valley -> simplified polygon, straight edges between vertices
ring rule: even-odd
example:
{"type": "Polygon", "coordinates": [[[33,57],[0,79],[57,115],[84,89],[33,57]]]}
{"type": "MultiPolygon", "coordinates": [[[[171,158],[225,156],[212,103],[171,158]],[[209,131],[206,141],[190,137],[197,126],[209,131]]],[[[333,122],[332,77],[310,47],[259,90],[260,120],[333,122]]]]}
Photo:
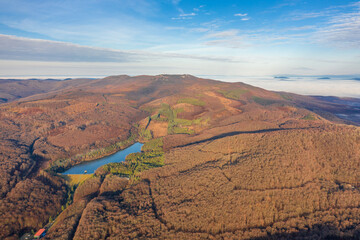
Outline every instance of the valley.
{"type": "Polygon", "coordinates": [[[75,79],[40,83],[36,80],[25,80],[21,83],[2,81],[0,86],[25,85],[28,91],[21,90],[0,96],[4,100],[0,107],[1,159],[0,226],[0,239],[18,239],[22,234],[39,229],[56,217],[44,239],[276,239],[280,238],[303,239],[316,239],[321,238],[348,239],[360,237],[360,137],[358,100],[307,96],[269,91],[241,83],[228,83],[186,75],[128,76],[122,75],[96,79],[75,79]],[[110,155],[137,142],[143,143],[141,152],[129,154],[124,162],[107,164],[99,168],[90,177],[73,179],[72,183],[60,174],[75,165],[110,155]]]}

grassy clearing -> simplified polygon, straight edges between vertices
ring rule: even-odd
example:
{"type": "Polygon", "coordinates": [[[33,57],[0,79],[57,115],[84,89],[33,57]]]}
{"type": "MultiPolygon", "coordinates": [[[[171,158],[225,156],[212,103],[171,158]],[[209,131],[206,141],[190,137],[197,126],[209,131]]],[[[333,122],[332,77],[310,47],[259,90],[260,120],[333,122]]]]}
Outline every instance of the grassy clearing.
{"type": "Polygon", "coordinates": [[[204,106],[205,104],[205,102],[201,100],[195,98],[191,98],[189,97],[190,98],[185,98],[178,100],[177,104],[178,103],[186,103],[191,104],[197,106],[204,106]]]}
{"type": "Polygon", "coordinates": [[[194,124],[194,123],[198,123],[200,121],[195,121],[195,122],[190,120],[182,119],[177,118],[178,113],[185,111],[181,108],[172,109],[170,105],[166,104],[162,104],[160,110],[159,108],[158,114],[153,115],[150,119],[158,121],[168,122],[168,134],[192,134],[195,132],[187,127],[190,126],[194,124]]]}
{"type": "Polygon", "coordinates": [[[67,175],[64,175],[65,179],[68,181],[70,186],[77,185],[81,184],[82,183],[93,176],[93,174],[71,174],[67,175]]]}
{"type": "Polygon", "coordinates": [[[103,169],[108,173],[114,174],[122,176],[128,177],[132,180],[137,179],[139,174],[143,171],[153,168],[160,167],[164,165],[164,161],[163,142],[162,138],[157,138],[159,139],[154,139],[144,144],[142,148],[142,152],[138,153],[132,153],[127,156],[125,162],[115,163],[111,163],[103,166],[103,169]]]}
{"type": "Polygon", "coordinates": [[[223,96],[230,99],[239,100],[242,95],[248,92],[248,90],[242,89],[237,88],[239,89],[225,90],[218,90],[217,92],[221,93],[223,96]]]}
{"type": "Polygon", "coordinates": [[[183,119],[176,118],[175,120],[174,118],[174,123],[177,125],[186,126],[190,126],[194,124],[194,121],[193,120],[183,119]]]}
{"type": "Polygon", "coordinates": [[[152,139],[153,136],[152,135],[151,131],[147,129],[139,127],[139,137],[140,141],[144,141],[144,140],[146,141],[152,139]]]}
{"type": "Polygon", "coordinates": [[[141,150],[144,152],[159,151],[159,152],[163,151],[163,142],[162,138],[156,138],[158,139],[154,139],[148,142],[143,145],[141,150]]]}
{"type": "Polygon", "coordinates": [[[173,126],[170,132],[170,134],[194,134],[195,132],[194,130],[182,127],[174,126],[173,126]]]}
{"type": "Polygon", "coordinates": [[[300,119],[307,120],[316,120],[315,116],[314,115],[309,113],[310,114],[308,114],[302,118],[300,119]]]}
{"type": "Polygon", "coordinates": [[[277,95],[281,96],[284,100],[292,101],[293,99],[293,97],[285,93],[280,93],[277,95]]]}
{"type": "Polygon", "coordinates": [[[258,104],[265,106],[271,105],[279,102],[279,101],[271,99],[261,98],[262,97],[253,96],[252,98],[254,102],[256,102],[258,104]]]}

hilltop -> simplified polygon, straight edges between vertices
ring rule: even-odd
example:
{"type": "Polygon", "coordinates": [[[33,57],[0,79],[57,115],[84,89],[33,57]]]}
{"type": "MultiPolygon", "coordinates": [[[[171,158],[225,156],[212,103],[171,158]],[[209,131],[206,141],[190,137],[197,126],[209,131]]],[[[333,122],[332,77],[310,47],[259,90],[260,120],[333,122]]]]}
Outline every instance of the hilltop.
{"type": "MultiPolygon", "coordinates": [[[[17,239],[22,233],[42,227],[50,218],[62,212],[46,235],[46,239],[125,239],[142,238],[165,239],[224,239],[285,238],[350,237],[359,236],[360,212],[360,132],[355,123],[339,118],[344,113],[357,113],[358,108],[343,108],[346,104],[339,99],[327,99],[268,91],[242,83],[228,83],[186,75],[130,76],[123,75],[96,79],[78,79],[42,82],[28,79],[22,83],[29,91],[12,92],[6,103],[0,104],[1,160],[0,224],[4,226],[0,232],[0,238],[17,239]],[[75,190],[57,173],[78,163],[110,154],[127,146],[136,141],[146,142],[143,155],[139,156],[145,163],[126,180],[119,176],[119,167],[109,166],[100,169],[75,190]],[[153,155],[161,164],[149,167],[153,155]]],[[[18,82],[1,82],[9,86],[18,82]]]]}

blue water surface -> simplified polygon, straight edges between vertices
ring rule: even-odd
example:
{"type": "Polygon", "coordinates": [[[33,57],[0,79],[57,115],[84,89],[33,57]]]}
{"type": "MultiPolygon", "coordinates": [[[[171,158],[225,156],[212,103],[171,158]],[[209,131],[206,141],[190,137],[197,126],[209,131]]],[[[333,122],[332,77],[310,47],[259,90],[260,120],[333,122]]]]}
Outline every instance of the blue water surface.
{"type": "Polygon", "coordinates": [[[84,174],[86,170],[86,174],[91,174],[95,172],[95,170],[104,165],[110,163],[116,162],[120,162],[124,161],[126,156],[131,153],[140,152],[143,145],[144,144],[138,143],[136,143],[131,146],[112,155],[92,161],[82,163],[71,168],[64,172],[62,173],[65,174],[84,174]]]}

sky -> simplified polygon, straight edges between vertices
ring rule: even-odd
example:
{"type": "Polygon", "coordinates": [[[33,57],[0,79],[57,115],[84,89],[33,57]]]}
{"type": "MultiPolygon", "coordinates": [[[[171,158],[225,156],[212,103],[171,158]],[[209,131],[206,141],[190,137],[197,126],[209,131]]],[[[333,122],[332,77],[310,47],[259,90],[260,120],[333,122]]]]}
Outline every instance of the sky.
{"type": "MultiPolygon", "coordinates": [[[[291,76],[360,75],[360,1],[336,0],[314,0],[310,1],[294,0],[240,0],[236,1],[142,0],[0,0],[0,77],[33,76],[89,76],[93,77],[122,74],[134,75],[149,74],[192,74],[198,76],[217,76],[224,79],[235,79],[239,77],[255,77],[284,75],[291,76]]],[[[359,87],[359,81],[354,84],[359,87]]]]}

